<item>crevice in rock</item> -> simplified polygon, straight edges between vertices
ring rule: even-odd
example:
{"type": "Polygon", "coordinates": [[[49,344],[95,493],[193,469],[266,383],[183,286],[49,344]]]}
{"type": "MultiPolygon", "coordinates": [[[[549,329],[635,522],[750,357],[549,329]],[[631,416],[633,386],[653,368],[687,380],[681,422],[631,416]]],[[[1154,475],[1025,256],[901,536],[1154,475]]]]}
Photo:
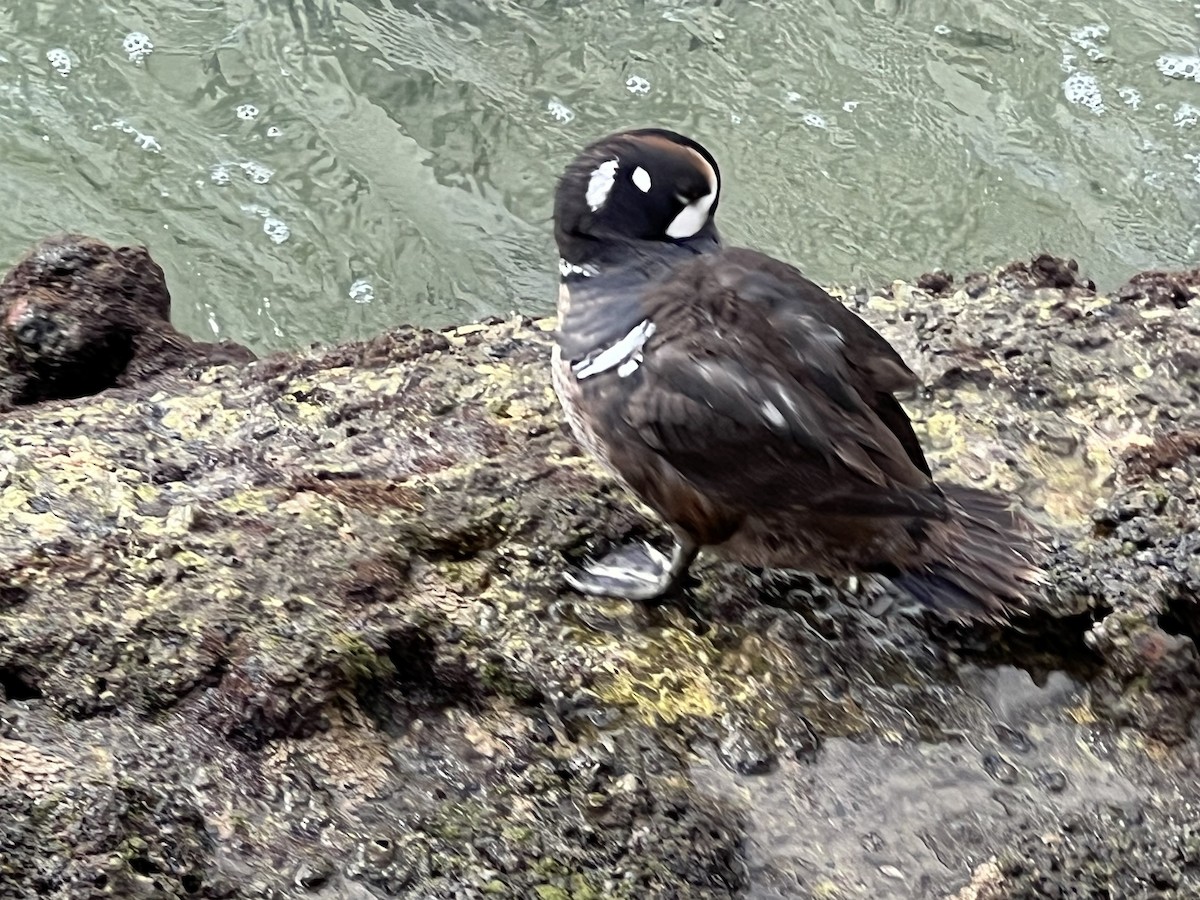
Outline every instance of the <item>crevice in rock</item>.
{"type": "Polygon", "coordinates": [[[989,666],[1008,665],[1028,671],[1035,681],[1041,684],[1051,672],[1061,671],[1082,682],[1088,682],[1101,674],[1104,667],[1104,658],[1086,643],[1085,636],[1095,624],[1111,612],[1110,608],[1098,608],[1070,616],[1054,617],[1042,614],[1034,614],[1014,620],[1005,626],[992,629],[977,627],[969,631],[955,626],[941,638],[963,656],[974,662],[989,666]]]}
{"type": "Polygon", "coordinates": [[[42,699],[43,694],[36,675],[27,668],[20,666],[2,666],[0,670],[0,691],[7,700],[14,701],[26,701],[42,699]]]}
{"type": "Polygon", "coordinates": [[[1194,596],[1182,592],[1166,598],[1164,611],[1158,616],[1158,624],[1167,634],[1189,638],[1200,648],[1200,604],[1194,596]]]}
{"type": "Polygon", "coordinates": [[[25,588],[15,585],[4,585],[0,584],[0,611],[11,609],[21,605],[28,600],[29,594],[25,588]]]}

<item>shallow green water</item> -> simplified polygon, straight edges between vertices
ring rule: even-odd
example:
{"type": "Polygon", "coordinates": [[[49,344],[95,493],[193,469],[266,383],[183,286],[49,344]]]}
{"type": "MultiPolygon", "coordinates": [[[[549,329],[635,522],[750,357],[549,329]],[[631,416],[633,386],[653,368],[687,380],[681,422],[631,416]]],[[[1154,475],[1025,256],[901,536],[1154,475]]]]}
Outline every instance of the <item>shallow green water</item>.
{"type": "Polygon", "coordinates": [[[778,253],[824,281],[879,281],[945,266],[960,274],[1043,249],[1076,257],[1101,286],[1113,286],[1140,268],[1196,263],[1200,246],[1200,6],[1191,0],[809,0],[615,3],[598,0],[432,0],[428,3],[217,0],[9,0],[0,16],[0,259],[7,261],[44,233],[67,228],[147,243],[169,274],[179,324],[196,335],[220,334],[266,348],[365,335],[397,322],[437,324],[515,310],[549,312],[555,277],[548,211],[555,175],[580,144],[616,127],[655,123],[689,131],[717,152],[727,182],[721,217],[727,237],[778,253]]]}

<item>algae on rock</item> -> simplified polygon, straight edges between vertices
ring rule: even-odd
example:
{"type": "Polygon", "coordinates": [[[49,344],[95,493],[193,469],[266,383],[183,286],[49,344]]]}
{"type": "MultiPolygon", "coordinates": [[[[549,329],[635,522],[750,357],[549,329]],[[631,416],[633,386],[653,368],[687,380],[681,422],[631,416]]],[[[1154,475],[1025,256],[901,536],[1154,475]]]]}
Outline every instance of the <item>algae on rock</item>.
{"type": "Polygon", "coordinates": [[[907,403],[939,475],[1019,493],[1055,531],[1051,586],[1033,615],[1010,626],[967,629],[936,623],[883,584],[832,585],[795,573],[756,573],[708,559],[688,610],[582,598],[561,586],[560,568],[608,542],[657,532],[565,438],[546,374],[550,322],[495,321],[437,333],[404,328],[366,342],[210,368],[194,357],[80,399],[9,405],[0,427],[0,897],[814,897],[928,896],[1031,897],[1120,885],[1124,896],[1195,896],[1196,715],[1200,686],[1194,640],[1200,620],[1199,306],[1193,281],[1147,276],[1111,297],[1098,296],[1061,264],[1041,261],[982,277],[839,295],[898,346],[929,387],[907,403]],[[1155,870],[1155,846],[1173,848],[1170,875],[1155,870]]]}

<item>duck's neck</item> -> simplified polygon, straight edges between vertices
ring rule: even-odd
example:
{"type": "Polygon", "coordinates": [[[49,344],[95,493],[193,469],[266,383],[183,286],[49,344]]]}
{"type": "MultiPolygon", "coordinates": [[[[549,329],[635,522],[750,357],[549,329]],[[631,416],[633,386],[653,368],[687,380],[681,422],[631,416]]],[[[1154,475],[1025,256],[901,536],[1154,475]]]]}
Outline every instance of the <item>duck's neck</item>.
{"type": "MultiPolygon", "coordinates": [[[[610,344],[645,318],[644,298],[647,290],[687,260],[718,250],[721,246],[717,231],[713,228],[688,240],[675,242],[647,241],[596,241],[582,253],[564,254],[560,259],[560,282],[558,343],[568,359],[582,358],[597,347],[610,344]]],[[[570,252],[577,249],[578,243],[560,244],[560,248],[570,252]]]]}

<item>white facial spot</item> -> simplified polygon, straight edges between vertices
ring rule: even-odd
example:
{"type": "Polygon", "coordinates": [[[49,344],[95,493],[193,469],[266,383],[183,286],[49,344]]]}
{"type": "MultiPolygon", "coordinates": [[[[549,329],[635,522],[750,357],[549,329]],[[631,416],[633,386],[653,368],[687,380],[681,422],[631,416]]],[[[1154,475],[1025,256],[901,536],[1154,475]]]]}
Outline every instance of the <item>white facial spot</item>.
{"type": "Polygon", "coordinates": [[[619,161],[614,158],[599,165],[591,174],[586,191],[585,199],[589,207],[593,212],[599,209],[606,201],[612,189],[619,161]]]}
{"type": "Polygon", "coordinates": [[[656,331],[654,323],[647,319],[642,321],[616,343],[597,354],[574,364],[572,368],[577,378],[581,380],[616,368],[619,377],[626,377],[636,371],[643,359],[642,349],[656,331]]]}
{"type": "Polygon", "coordinates": [[[676,239],[690,238],[703,228],[707,221],[709,212],[716,198],[717,193],[713,192],[695,200],[684,208],[672,221],[666,231],[667,236],[676,239]]]}
{"type": "Polygon", "coordinates": [[[648,193],[651,188],[651,179],[649,173],[643,168],[639,166],[633,171],[632,180],[635,186],[644,193],[648,193]]]}
{"type": "Polygon", "coordinates": [[[686,148],[696,157],[697,164],[706,175],[710,191],[689,204],[673,219],[666,231],[667,236],[676,239],[692,237],[702,229],[707,222],[709,213],[719,193],[719,179],[712,165],[700,154],[690,148],[686,148]]]}

